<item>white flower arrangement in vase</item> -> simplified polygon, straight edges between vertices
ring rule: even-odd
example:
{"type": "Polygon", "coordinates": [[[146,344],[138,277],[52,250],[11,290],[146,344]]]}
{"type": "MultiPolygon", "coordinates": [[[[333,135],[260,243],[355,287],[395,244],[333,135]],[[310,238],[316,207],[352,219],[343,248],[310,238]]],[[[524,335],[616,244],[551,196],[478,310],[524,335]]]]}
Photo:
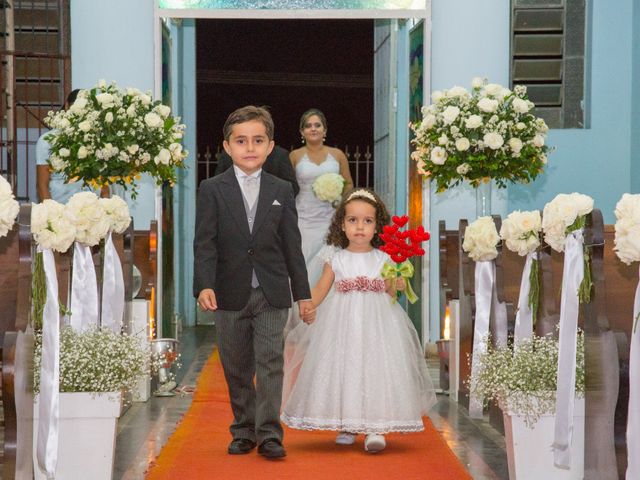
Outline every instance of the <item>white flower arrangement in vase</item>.
{"type": "Polygon", "coordinates": [[[7,180],[0,175],[0,237],[6,236],[11,229],[12,229],[20,209],[19,204],[15,199],[11,186],[7,180]]]}
{"type": "MultiPolygon", "coordinates": [[[[534,335],[530,338],[524,339],[515,350],[510,346],[493,346],[491,341],[486,341],[487,349],[478,355],[478,369],[468,383],[474,393],[483,398],[485,402],[493,401],[504,409],[516,412],[524,417],[526,423],[531,429],[542,415],[554,413],[556,405],[556,398],[558,363],[558,340],[551,335],[542,337],[534,335]]],[[[577,340],[576,369],[576,394],[581,397],[585,394],[584,335],[579,330],[577,340]]]]}
{"type": "Polygon", "coordinates": [[[132,189],[132,197],[136,194],[136,181],[142,173],[147,173],[160,184],[167,180],[172,186],[176,181],[176,167],[183,167],[188,153],[181,145],[185,125],[179,123],[181,119],[172,116],[170,107],[152,99],[151,92],[144,93],[135,88],[119,89],[115,83],[108,84],[103,80],[90,90],[80,90],[76,101],[65,111],[49,112],[45,122],[52,130],[46,138],[52,148],[48,163],[52,169],[63,174],[67,181],[81,181],[95,188],[105,185],[116,184],[132,189]]]}
{"type": "Polygon", "coordinates": [[[548,128],[545,122],[531,113],[535,105],[527,98],[525,86],[516,85],[512,91],[500,85],[487,83],[486,79],[477,77],[472,80],[472,92],[458,86],[446,90],[432,92],[432,104],[422,108],[423,119],[418,123],[410,125],[416,136],[412,141],[416,148],[411,157],[417,164],[417,169],[420,174],[436,182],[438,193],[467,180],[474,187],[493,179],[499,188],[505,188],[508,183],[529,183],[542,172],[546,164],[549,147],[544,144],[548,128]]]}
{"type": "Polygon", "coordinates": [[[462,247],[464,251],[468,253],[471,258],[476,262],[492,260],[496,258],[498,253],[496,247],[499,242],[500,238],[494,222],[491,216],[484,216],[477,219],[466,227],[464,234],[464,239],[462,247]]]}
{"type": "MultiPolygon", "coordinates": [[[[533,211],[515,211],[509,214],[502,223],[500,231],[500,237],[509,250],[516,253],[521,256],[528,256],[534,254],[541,245],[540,237],[542,228],[542,222],[540,213],[537,209],[533,211]]],[[[528,304],[532,312],[532,318],[535,320],[538,308],[540,287],[539,280],[539,261],[537,256],[531,258],[531,264],[529,272],[529,283],[528,304]]]]}
{"type": "Polygon", "coordinates": [[[344,178],[340,174],[334,173],[326,173],[317,177],[315,181],[313,182],[312,187],[314,193],[319,200],[328,202],[334,204],[341,200],[345,182],[344,178]]]}
{"type": "MultiPolygon", "coordinates": [[[[553,200],[546,204],[543,210],[542,227],[544,234],[544,241],[554,250],[558,252],[564,252],[567,234],[584,228],[586,224],[586,217],[593,211],[594,203],[593,198],[586,195],[574,192],[570,194],[558,194],[553,200]]],[[[592,285],[588,248],[584,250],[584,277],[579,288],[579,298],[582,303],[589,303],[592,285]]]]}

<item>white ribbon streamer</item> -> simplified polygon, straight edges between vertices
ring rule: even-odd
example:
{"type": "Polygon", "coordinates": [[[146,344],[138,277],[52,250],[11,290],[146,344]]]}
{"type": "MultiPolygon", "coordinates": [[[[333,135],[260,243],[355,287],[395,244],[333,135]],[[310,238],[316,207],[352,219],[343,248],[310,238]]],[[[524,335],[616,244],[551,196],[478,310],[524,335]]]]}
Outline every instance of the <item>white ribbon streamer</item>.
{"type": "Polygon", "coordinates": [[[486,351],[486,342],[489,329],[495,279],[495,265],[493,261],[479,261],[475,263],[475,302],[476,306],[474,328],[471,373],[471,389],[469,403],[469,413],[472,418],[482,418],[483,414],[483,398],[474,392],[475,388],[475,381],[479,367],[478,357],[486,351]]]}
{"type": "Polygon", "coordinates": [[[60,318],[58,298],[58,287],[54,257],[50,248],[42,251],[46,285],[46,300],[43,312],[43,324],[39,399],[38,414],[37,446],[36,455],[39,468],[52,480],[55,476],[58,454],[59,386],[60,327],[60,318]]]}
{"type": "Polygon", "coordinates": [[[530,283],[530,275],[533,261],[536,259],[536,252],[527,254],[522,276],[518,302],[518,308],[515,321],[514,336],[514,346],[516,349],[522,341],[531,338],[533,333],[533,313],[529,303],[529,298],[531,286],[530,283]]]}
{"type": "Polygon", "coordinates": [[[119,257],[112,240],[112,234],[110,231],[106,238],[103,265],[102,307],[101,324],[102,328],[107,328],[118,334],[121,330],[125,304],[124,291],[124,281],[121,263],[119,257]]]}
{"type": "Polygon", "coordinates": [[[578,290],[584,276],[583,232],[580,230],[569,233],[566,237],[561,296],[558,365],[556,401],[556,411],[553,448],[555,465],[562,468],[570,468],[571,462],[571,444],[572,438],[575,395],[576,367],[577,333],[579,306],[578,290]]]}
{"type": "Polygon", "coordinates": [[[628,408],[627,439],[627,449],[628,465],[626,473],[626,480],[632,480],[640,478],[640,366],[640,327],[638,324],[638,315],[640,315],[640,284],[639,282],[635,295],[632,325],[632,331],[630,351],[629,370],[629,401],[628,408]]]}
{"type": "Polygon", "coordinates": [[[98,322],[98,293],[95,269],[90,247],[75,242],[73,260],[73,265],[71,295],[71,306],[70,304],[71,316],[70,323],[74,330],[81,332],[88,329],[91,326],[97,326],[98,322]]]}

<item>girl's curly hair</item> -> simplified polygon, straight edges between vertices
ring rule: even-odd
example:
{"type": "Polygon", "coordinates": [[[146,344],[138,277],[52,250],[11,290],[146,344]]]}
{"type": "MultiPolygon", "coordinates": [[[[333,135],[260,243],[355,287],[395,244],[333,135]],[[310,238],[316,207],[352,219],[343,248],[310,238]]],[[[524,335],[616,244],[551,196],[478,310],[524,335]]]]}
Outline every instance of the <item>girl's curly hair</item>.
{"type": "Polygon", "coordinates": [[[346,205],[351,202],[356,200],[365,202],[373,206],[376,210],[376,230],[371,242],[373,248],[379,248],[383,243],[379,236],[384,226],[390,224],[390,216],[385,205],[381,199],[373,190],[366,188],[355,188],[345,194],[342,201],[335,211],[325,242],[329,245],[345,248],[349,245],[349,241],[343,229],[343,227],[346,211],[346,205]],[[360,191],[366,192],[374,197],[375,201],[371,200],[368,196],[356,194],[360,191]]]}

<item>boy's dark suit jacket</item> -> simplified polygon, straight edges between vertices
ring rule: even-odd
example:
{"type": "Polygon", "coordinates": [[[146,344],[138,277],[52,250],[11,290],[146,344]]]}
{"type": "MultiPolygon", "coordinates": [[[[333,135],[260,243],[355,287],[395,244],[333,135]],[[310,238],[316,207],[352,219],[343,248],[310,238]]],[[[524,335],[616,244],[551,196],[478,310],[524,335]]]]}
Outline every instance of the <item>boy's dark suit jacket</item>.
{"type": "MultiPolygon", "coordinates": [[[[300,189],[296,177],[294,169],[289,159],[289,152],[283,148],[276,145],[268,156],[263,166],[263,171],[267,172],[291,183],[293,187],[294,196],[297,196],[300,189]]],[[[214,175],[216,176],[224,172],[232,166],[232,159],[224,150],[219,154],[217,166],[214,175]]]]}
{"type": "Polygon", "coordinates": [[[249,301],[253,268],[267,301],[275,308],[287,308],[291,306],[291,291],[294,301],[311,298],[304,258],[301,249],[301,237],[299,231],[292,187],[289,183],[262,170],[256,216],[253,229],[250,234],[242,195],[234,169],[230,168],[222,174],[206,180],[200,184],[197,204],[194,246],[194,297],[203,289],[210,288],[214,290],[219,310],[242,310],[249,301]]]}

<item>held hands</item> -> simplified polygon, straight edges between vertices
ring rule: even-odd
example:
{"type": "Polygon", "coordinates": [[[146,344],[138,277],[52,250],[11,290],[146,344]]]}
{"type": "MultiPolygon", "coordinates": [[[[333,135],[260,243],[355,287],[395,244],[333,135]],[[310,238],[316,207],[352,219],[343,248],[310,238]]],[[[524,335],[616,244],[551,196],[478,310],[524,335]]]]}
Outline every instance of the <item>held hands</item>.
{"type": "Polygon", "coordinates": [[[305,323],[309,325],[315,321],[316,313],[316,308],[313,304],[311,300],[302,300],[298,302],[300,316],[305,323]]]}
{"type": "Polygon", "coordinates": [[[198,304],[203,311],[214,311],[218,309],[217,303],[216,296],[213,289],[204,289],[199,292],[198,298],[198,304]]]}
{"type": "Polygon", "coordinates": [[[395,287],[397,291],[404,291],[406,288],[406,284],[404,278],[400,277],[397,277],[395,280],[395,287]]]}

